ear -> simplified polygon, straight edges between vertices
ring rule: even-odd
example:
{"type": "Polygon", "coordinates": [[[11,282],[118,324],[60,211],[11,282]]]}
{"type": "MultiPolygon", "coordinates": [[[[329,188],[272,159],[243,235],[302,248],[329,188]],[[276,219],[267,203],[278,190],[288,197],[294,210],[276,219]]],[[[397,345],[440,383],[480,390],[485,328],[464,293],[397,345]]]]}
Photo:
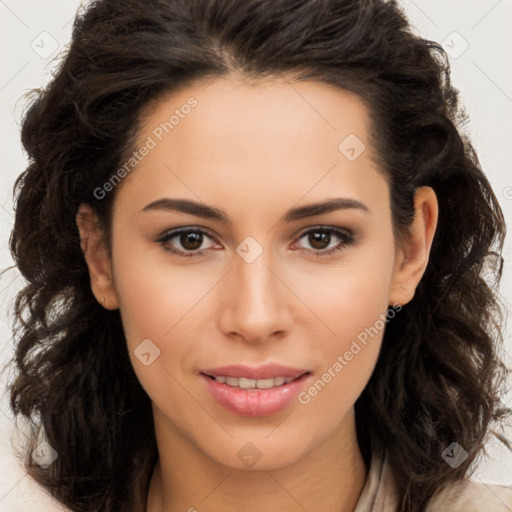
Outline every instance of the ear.
{"type": "Polygon", "coordinates": [[[88,204],[82,203],[80,206],[76,215],[76,222],[79,230],[81,246],[88,267],[90,278],[92,291],[99,303],[107,309],[112,310],[118,308],[119,305],[112,278],[112,269],[110,256],[109,256],[104,232],[100,227],[97,216],[93,209],[88,204]]]}
{"type": "Polygon", "coordinates": [[[421,187],[416,190],[414,199],[415,215],[409,234],[404,240],[399,242],[397,247],[394,272],[390,292],[389,305],[403,305],[411,301],[414,296],[416,288],[425,272],[429,259],[430,252],[438,220],[438,204],[436,195],[432,187],[421,187]]]}

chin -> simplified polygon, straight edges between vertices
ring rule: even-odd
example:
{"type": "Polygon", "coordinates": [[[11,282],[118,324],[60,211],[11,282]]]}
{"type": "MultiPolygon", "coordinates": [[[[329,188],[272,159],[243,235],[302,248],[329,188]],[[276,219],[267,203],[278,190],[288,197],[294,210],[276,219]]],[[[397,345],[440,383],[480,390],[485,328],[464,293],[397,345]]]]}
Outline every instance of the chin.
{"type": "Polygon", "coordinates": [[[281,469],[298,462],[303,453],[304,448],[303,443],[299,446],[290,443],[285,445],[279,440],[262,439],[257,441],[256,437],[254,441],[242,441],[244,442],[233,441],[229,447],[225,447],[220,454],[210,454],[210,457],[215,460],[220,464],[234,470],[261,471],[281,469]],[[228,455],[233,453],[233,457],[228,455]]]}

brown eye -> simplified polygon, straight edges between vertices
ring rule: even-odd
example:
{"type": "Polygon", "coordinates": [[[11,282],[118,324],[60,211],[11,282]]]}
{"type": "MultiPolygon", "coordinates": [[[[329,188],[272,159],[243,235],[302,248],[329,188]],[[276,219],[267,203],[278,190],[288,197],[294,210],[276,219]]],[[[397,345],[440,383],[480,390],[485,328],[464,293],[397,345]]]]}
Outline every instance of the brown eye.
{"type": "Polygon", "coordinates": [[[316,228],[313,228],[302,234],[299,240],[306,239],[311,248],[306,251],[312,253],[316,256],[327,256],[339,251],[343,250],[355,242],[355,236],[351,231],[328,227],[320,227],[316,228]],[[333,241],[335,245],[331,245],[333,241]]]}
{"type": "Polygon", "coordinates": [[[206,239],[211,239],[213,238],[204,231],[200,229],[194,229],[187,228],[172,231],[164,234],[157,241],[167,251],[180,256],[188,257],[200,255],[207,249],[212,247],[202,247],[206,239]]]}
{"type": "Polygon", "coordinates": [[[308,241],[313,248],[320,250],[325,249],[329,244],[331,237],[332,236],[328,233],[317,231],[312,231],[308,233],[308,241]]]}
{"type": "Polygon", "coordinates": [[[202,245],[203,239],[203,235],[197,232],[189,232],[187,233],[181,233],[179,236],[179,240],[182,246],[187,250],[197,250],[202,245]]]}

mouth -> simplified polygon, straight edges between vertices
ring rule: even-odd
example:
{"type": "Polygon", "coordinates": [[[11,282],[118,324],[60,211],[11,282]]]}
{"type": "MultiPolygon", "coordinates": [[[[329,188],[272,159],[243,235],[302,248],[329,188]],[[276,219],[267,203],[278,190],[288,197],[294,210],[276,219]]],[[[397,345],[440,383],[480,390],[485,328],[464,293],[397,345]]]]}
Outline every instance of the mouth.
{"type": "Polygon", "coordinates": [[[296,397],[312,378],[312,372],[308,370],[301,370],[274,364],[270,364],[257,368],[236,365],[201,371],[200,374],[212,398],[220,405],[229,412],[244,416],[255,417],[268,416],[282,411],[292,404],[296,397]]]}

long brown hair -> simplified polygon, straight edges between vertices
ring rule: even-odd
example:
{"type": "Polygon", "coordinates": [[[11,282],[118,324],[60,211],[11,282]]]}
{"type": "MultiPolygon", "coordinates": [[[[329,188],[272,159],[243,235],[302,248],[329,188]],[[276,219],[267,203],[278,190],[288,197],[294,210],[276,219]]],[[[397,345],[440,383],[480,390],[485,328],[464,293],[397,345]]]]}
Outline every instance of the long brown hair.
{"type": "Polygon", "coordinates": [[[70,48],[49,85],[34,95],[23,121],[22,140],[30,162],[15,184],[15,222],[11,237],[11,254],[27,283],[17,296],[15,303],[15,379],[10,388],[12,410],[30,420],[35,432],[26,449],[26,471],[72,511],[143,510],[149,480],[157,455],[150,400],[139,384],[129,360],[119,311],[105,311],[93,296],[75,222],[78,206],[83,202],[92,205],[109,234],[114,192],[99,200],[93,192],[112,176],[133,146],[145,107],[165,93],[199,78],[221,76],[236,72],[252,78],[281,74],[325,83],[358,94],[368,106],[372,122],[371,141],[390,186],[394,233],[405,234],[414,216],[413,192],[422,185],[432,186],[438,197],[440,217],[428,267],[412,301],[387,325],[379,360],[370,380],[355,405],[358,439],[366,461],[386,453],[399,488],[401,512],[419,512],[446,484],[464,478],[481,452],[492,425],[512,412],[500,406],[500,395],[507,371],[500,357],[502,338],[502,310],[497,292],[502,266],[501,252],[505,233],[504,216],[467,135],[462,131],[465,115],[450,79],[449,63],[441,46],[413,34],[405,16],[395,1],[351,0],[97,0],[76,16],[70,48]],[[30,459],[40,431],[59,456],[47,469],[30,459]],[[440,455],[454,440],[469,453],[467,459],[454,470],[440,455]]]}

